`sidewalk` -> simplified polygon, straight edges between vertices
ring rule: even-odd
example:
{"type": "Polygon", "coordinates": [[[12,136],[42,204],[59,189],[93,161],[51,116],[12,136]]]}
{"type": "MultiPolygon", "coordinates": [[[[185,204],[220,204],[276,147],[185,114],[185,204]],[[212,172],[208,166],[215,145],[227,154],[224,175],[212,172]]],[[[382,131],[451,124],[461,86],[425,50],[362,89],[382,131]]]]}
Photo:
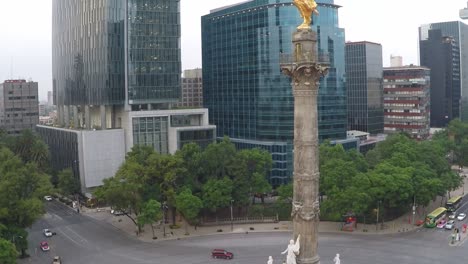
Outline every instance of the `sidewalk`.
{"type": "MultiPolygon", "coordinates": [[[[188,226],[187,230],[189,234],[186,234],[185,223],[182,218],[177,217],[176,221],[180,228],[176,229],[169,228],[170,223],[165,225],[165,230],[166,236],[164,236],[164,228],[160,225],[154,225],[154,240],[151,227],[149,225],[145,226],[143,232],[137,235],[136,228],[133,222],[126,215],[116,216],[111,214],[109,208],[93,209],[88,209],[83,206],[82,213],[98,220],[106,222],[128,234],[146,242],[157,241],[172,239],[181,239],[189,237],[212,235],[227,233],[266,232],[292,232],[292,221],[282,221],[277,223],[255,224],[234,224],[231,231],[231,225],[199,227],[195,230],[194,226],[188,226]]],[[[321,221],[319,227],[319,232],[349,233],[374,235],[379,234],[390,234],[411,231],[422,227],[415,226],[413,223],[413,218],[412,211],[392,221],[377,224],[366,224],[358,223],[356,228],[353,232],[341,230],[342,222],[329,222],[321,221]]],[[[436,208],[445,205],[447,198],[438,197],[435,201],[425,208],[418,207],[414,218],[414,224],[419,220],[424,220],[426,215],[436,208]]],[[[458,195],[462,195],[464,191],[462,187],[450,193],[451,197],[458,195]]],[[[464,242],[466,236],[462,236],[462,240],[456,244],[464,242]]]]}

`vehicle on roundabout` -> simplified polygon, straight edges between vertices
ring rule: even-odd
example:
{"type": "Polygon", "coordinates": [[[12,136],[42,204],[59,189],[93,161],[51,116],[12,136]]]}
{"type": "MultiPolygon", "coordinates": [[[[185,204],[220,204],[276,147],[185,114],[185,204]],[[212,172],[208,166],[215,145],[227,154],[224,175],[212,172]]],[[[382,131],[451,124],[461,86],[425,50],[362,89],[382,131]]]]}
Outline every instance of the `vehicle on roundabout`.
{"type": "Polygon", "coordinates": [[[60,256],[55,256],[52,262],[52,264],[62,264],[62,262],[60,256]]]}
{"type": "Polygon", "coordinates": [[[43,229],[43,232],[44,236],[49,237],[53,236],[53,232],[48,229],[43,229]]]}
{"type": "Polygon", "coordinates": [[[454,228],[455,224],[455,220],[451,220],[447,222],[445,226],[445,229],[450,230],[452,230],[454,228]]]}
{"type": "Polygon", "coordinates": [[[50,249],[50,248],[47,242],[45,241],[41,242],[40,241],[40,246],[41,250],[45,252],[45,251],[49,251],[50,249]]]}
{"type": "Polygon", "coordinates": [[[449,215],[449,219],[456,219],[457,217],[456,213],[453,213],[449,215]]]}
{"type": "Polygon", "coordinates": [[[442,228],[440,229],[444,228],[447,223],[447,221],[445,220],[440,220],[437,225],[437,228],[442,228]]]}
{"type": "Polygon", "coordinates": [[[457,220],[461,221],[465,219],[467,215],[465,214],[467,213],[461,213],[457,216],[457,220]]]}
{"type": "Polygon", "coordinates": [[[233,258],[233,253],[229,252],[224,249],[213,249],[211,253],[212,257],[212,258],[216,258],[231,259],[233,258]]]}

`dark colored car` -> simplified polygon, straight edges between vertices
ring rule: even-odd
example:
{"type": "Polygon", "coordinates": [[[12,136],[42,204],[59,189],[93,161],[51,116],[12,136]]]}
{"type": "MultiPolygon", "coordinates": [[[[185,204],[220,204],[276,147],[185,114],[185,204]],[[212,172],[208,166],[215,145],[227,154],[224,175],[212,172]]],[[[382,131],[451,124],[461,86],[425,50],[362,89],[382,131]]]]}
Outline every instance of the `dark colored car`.
{"type": "Polygon", "coordinates": [[[227,251],[223,249],[213,249],[211,254],[213,258],[219,258],[228,259],[232,259],[233,257],[233,253],[227,251]]]}

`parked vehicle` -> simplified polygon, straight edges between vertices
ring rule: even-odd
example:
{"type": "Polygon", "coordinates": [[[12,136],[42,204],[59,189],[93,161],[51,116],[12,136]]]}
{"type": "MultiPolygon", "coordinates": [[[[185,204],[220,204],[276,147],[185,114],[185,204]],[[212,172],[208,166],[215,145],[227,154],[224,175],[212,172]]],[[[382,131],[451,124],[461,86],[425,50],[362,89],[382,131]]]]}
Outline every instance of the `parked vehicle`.
{"type": "Polygon", "coordinates": [[[213,249],[211,254],[212,256],[212,258],[216,258],[231,259],[233,258],[233,253],[227,251],[223,249],[213,249]]]}
{"type": "Polygon", "coordinates": [[[47,201],[51,201],[54,199],[50,196],[44,196],[44,199],[47,201]]]}

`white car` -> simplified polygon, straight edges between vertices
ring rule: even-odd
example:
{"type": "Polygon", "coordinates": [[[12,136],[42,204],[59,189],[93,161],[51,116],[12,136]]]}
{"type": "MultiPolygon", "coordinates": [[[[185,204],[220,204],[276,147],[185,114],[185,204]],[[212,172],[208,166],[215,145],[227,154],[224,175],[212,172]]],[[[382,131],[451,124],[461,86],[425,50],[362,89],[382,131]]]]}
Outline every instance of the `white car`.
{"type": "Polygon", "coordinates": [[[54,234],[48,229],[44,229],[43,232],[43,233],[46,237],[50,237],[54,234]]]}
{"type": "Polygon", "coordinates": [[[460,213],[457,217],[458,220],[461,221],[465,219],[466,218],[466,214],[464,213],[460,213]]]}
{"type": "Polygon", "coordinates": [[[449,215],[449,219],[455,219],[457,217],[456,213],[453,213],[449,215]]]}
{"type": "Polygon", "coordinates": [[[447,222],[445,226],[445,229],[450,230],[452,230],[454,228],[455,224],[455,220],[451,220],[447,222]]]}
{"type": "Polygon", "coordinates": [[[44,199],[47,201],[51,201],[54,199],[50,196],[44,196],[44,199]]]}

